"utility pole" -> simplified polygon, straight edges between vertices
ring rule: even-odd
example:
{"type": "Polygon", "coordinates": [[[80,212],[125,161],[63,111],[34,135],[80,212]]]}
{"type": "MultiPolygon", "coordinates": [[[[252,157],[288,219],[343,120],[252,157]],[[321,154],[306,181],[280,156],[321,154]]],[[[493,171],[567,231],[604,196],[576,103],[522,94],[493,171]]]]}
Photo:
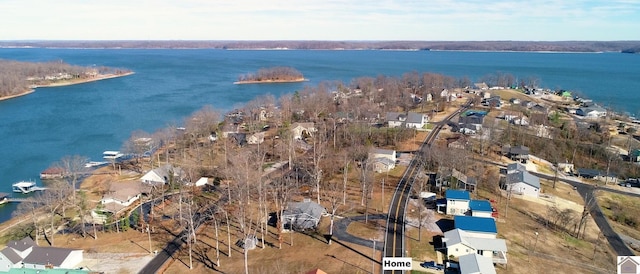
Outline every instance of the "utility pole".
{"type": "Polygon", "coordinates": [[[150,253],[153,254],[152,245],[150,235],[150,227],[148,223],[147,225],[147,229],[149,244],[150,249],[149,250],[150,253]]]}

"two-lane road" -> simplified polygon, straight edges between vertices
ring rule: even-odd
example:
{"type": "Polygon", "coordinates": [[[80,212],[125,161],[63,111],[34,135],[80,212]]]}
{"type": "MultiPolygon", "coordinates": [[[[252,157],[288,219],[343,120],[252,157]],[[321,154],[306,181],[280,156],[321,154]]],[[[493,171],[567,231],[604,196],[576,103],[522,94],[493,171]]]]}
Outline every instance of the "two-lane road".
{"type": "MultiPolygon", "coordinates": [[[[421,153],[416,153],[414,158],[409,164],[402,178],[397,186],[389,208],[385,238],[384,257],[405,257],[405,219],[406,208],[413,183],[421,168],[421,160],[417,157],[422,157],[421,153]]],[[[447,122],[469,107],[469,102],[458,110],[448,116],[440,122],[436,124],[434,128],[427,136],[417,152],[424,152],[433,142],[436,138],[439,132],[447,122]]],[[[394,273],[397,271],[385,271],[385,273],[394,273]]],[[[401,273],[399,270],[397,273],[401,273]]]]}

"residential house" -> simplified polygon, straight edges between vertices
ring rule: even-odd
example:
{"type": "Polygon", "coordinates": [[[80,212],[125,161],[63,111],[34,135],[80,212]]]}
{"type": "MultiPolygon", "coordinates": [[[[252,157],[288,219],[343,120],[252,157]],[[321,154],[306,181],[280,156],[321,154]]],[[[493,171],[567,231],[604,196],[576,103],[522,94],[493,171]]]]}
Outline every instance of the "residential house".
{"type": "Polygon", "coordinates": [[[373,170],[378,173],[387,172],[395,168],[395,166],[397,159],[395,150],[383,149],[377,148],[373,148],[369,153],[368,157],[369,161],[373,164],[373,170]]]}
{"type": "Polygon", "coordinates": [[[495,274],[497,273],[494,266],[493,262],[489,259],[478,254],[470,254],[459,257],[459,266],[460,274],[495,274]]]}
{"type": "Polygon", "coordinates": [[[469,110],[460,114],[459,121],[459,125],[461,129],[466,129],[474,131],[478,131],[482,129],[482,126],[484,122],[484,118],[488,112],[484,111],[469,110]]]}
{"type": "Polygon", "coordinates": [[[487,91],[483,91],[480,93],[480,97],[483,99],[487,99],[491,98],[491,93],[487,91]]]}
{"type": "Polygon", "coordinates": [[[264,142],[265,136],[265,132],[258,132],[253,134],[252,134],[248,137],[246,139],[247,144],[260,144],[264,142]]]}
{"type": "Polygon", "coordinates": [[[519,162],[515,162],[515,163],[508,164],[507,167],[506,173],[509,174],[518,172],[522,171],[526,172],[527,171],[526,166],[525,166],[519,162]]]}
{"type": "Polygon", "coordinates": [[[502,105],[501,99],[500,96],[494,96],[489,98],[481,100],[481,104],[488,107],[496,108],[500,108],[502,105]]]}
{"type": "Polygon", "coordinates": [[[576,110],[576,114],[582,116],[586,118],[594,119],[606,117],[607,113],[607,111],[603,108],[596,105],[591,106],[587,107],[582,107],[576,110]]]}
{"type": "Polygon", "coordinates": [[[170,183],[172,180],[175,181],[181,180],[185,175],[182,169],[178,167],[174,167],[170,164],[166,164],[162,166],[152,170],[147,173],[141,177],[141,181],[147,184],[154,185],[170,183]]]}
{"type": "Polygon", "coordinates": [[[233,133],[229,133],[227,134],[227,138],[240,147],[245,146],[247,143],[247,135],[246,133],[242,133],[237,132],[233,133]]]}
{"type": "Polygon", "coordinates": [[[45,269],[72,269],[78,266],[83,260],[83,250],[52,247],[40,247],[28,236],[21,240],[8,242],[7,247],[0,251],[0,272],[7,272],[12,268],[45,269]]]}
{"type": "Polygon", "coordinates": [[[607,183],[617,183],[618,181],[617,174],[610,172],[602,171],[602,170],[583,168],[577,168],[577,175],[582,178],[598,180],[607,183]]]}
{"type": "Polygon", "coordinates": [[[521,100],[518,98],[511,98],[510,101],[510,103],[514,104],[512,105],[517,105],[521,103],[521,100]]]}
{"type": "Polygon", "coordinates": [[[459,229],[454,229],[444,233],[443,241],[443,245],[446,250],[447,257],[452,256],[456,258],[469,254],[477,254],[489,259],[494,263],[506,264],[507,262],[506,256],[507,248],[506,241],[503,239],[487,238],[480,238],[474,237],[466,231],[459,229]]]}
{"type": "Polygon", "coordinates": [[[410,112],[406,113],[394,112],[388,112],[386,115],[386,121],[389,128],[402,127],[421,129],[428,123],[429,119],[426,114],[410,112]]]}
{"type": "Polygon", "coordinates": [[[483,238],[488,238],[495,239],[497,234],[497,227],[494,219],[492,218],[477,217],[471,216],[454,216],[454,227],[458,229],[464,230],[470,237],[483,238]]]}
{"type": "Polygon", "coordinates": [[[306,123],[294,123],[291,128],[292,134],[294,139],[301,140],[307,137],[311,137],[313,133],[317,131],[313,122],[308,122],[306,123]]]}
{"type": "Polygon", "coordinates": [[[512,160],[517,161],[519,161],[523,163],[526,163],[529,158],[530,149],[528,147],[521,145],[516,146],[512,147],[510,145],[506,145],[502,147],[503,154],[504,154],[512,160]]]}
{"type": "Polygon", "coordinates": [[[446,138],[447,148],[463,149],[464,151],[469,145],[469,143],[465,135],[456,135],[456,136],[448,137],[446,138]]]}
{"type": "Polygon", "coordinates": [[[533,175],[526,171],[515,171],[517,172],[508,173],[506,176],[506,191],[514,193],[538,198],[541,186],[539,178],[533,175]]]}
{"type": "Polygon", "coordinates": [[[526,100],[521,102],[521,105],[527,108],[531,108],[536,105],[536,103],[532,101],[531,101],[526,100]]]}
{"type": "Polygon", "coordinates": [[[286,210],[284,210],[282,217],[285,229],[292,230],[300,230],[311,229],[315,228],[318,224],[322,215],[326,213],[326,209],[319,204],[315,202],[310,201],[310,199],[304,199],[303,202],[290,202],[286,210]]]}
{"type": "Polygon", "coordinates": [[[490,202],[487,200],[471,200],[469,203],[470,213],[471,211],[471,216],[478,217],[492,218],[493,209],[490,202]]]}
{"type": "Polygon", "coordinates": [[[115,182],[110,184],[110,188],[107,193],[105,193],[100,202],[104,207],[105,210],[116,214],[125,208],[129,206],[139,199],[142,193],[140,183],[136,182],[115,182]]]}
{"type": "Polygon", "coordinates": [[[456,178],[458,186],[470,192],[474,192],[476,188],[477,184],[477,182],[476,178],[467,176],[461,172],[453,168],[452,173],[452,177],[456,178]]]}
{"type": "Polygon", "coordinates": [[[447,202],[446,205],[446,215],[464,215],[469,210],[469,206],[470,196],[469,192],[465,190],[452,190],[450,189],[445,191],[445,198],[447,202]]]}

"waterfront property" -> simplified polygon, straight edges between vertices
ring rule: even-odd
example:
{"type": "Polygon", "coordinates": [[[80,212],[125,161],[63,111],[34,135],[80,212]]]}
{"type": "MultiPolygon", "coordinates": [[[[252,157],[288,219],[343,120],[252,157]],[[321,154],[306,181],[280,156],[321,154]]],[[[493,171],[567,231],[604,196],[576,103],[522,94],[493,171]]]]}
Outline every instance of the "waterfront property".
{"type": "Polygon", "coordinates": [[[44,180],[53,179],[60,179],[64,177],[65,172],[64,168],[58,167],[51,167],[46,169],[40,173],[40,179],[44,180]]]}
{"type": "Polygon", "coordinates": [[[110,184],[110,188],[106,194],[105,193],[100,202],[103,206],[103,210],[116,214],[120,212],[132,204],[139,199],[142,194],[141,190],[143,187],[140,182],[114,182],[110,184]]]}
{"type": "Polygon", "coordinates": [[[4,193],[0,192],[0,205],[7,203],[10,200],[8,200],[10,196],[8,193],[4,193]]]}
{"type": "Polygon", "coordinates": [[[47,189],[44,187],[38,187],[35,182],[31,181],[21,181],[16,183],[12,184],[12,188],[13,192],[26,194],[29,193],[36,191],[41,191],[47,189]]]}
{"type": "Polygon", "coordinates": [[[152,185],[160,185],[177,181],[179,181],[184,177],[184,173],[182,169],[178,167],[174,167],[170,164],[166,164],[162,166],[154,169],[148,172],[139,179],[144,183],[152,185]]]}

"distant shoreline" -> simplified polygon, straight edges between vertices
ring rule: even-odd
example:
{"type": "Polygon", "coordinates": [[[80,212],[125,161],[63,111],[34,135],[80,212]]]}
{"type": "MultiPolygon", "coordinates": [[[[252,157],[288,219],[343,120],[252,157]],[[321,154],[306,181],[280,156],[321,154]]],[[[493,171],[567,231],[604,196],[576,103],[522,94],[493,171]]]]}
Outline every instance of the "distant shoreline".
{"type": "Polygon", "coordinates": [[[283,83],[294,83],[308,81],[308,79],[304,78],[297,78],[299,79],[283,80],[272,80],[268,79],[266,80],[254,80],[238,81],[232,83],[236,85],[247,84],[264,84],[283,83]]]}
{"type": "Polygon", "coordinates": [[[20,93],[7,96],[0,97],[0,101],[12,99],[18,97],[24,96],[32,93],[36,91],[36,88],[56,87],[73,85],[86,83],[126,76],[134,74],[134,72],[126,72],[128,73],[116,74],[104,74],[89,78],[67,81],[63,81],[57,82],[41,85],[32,85],[25,91],[20,93]]]}

